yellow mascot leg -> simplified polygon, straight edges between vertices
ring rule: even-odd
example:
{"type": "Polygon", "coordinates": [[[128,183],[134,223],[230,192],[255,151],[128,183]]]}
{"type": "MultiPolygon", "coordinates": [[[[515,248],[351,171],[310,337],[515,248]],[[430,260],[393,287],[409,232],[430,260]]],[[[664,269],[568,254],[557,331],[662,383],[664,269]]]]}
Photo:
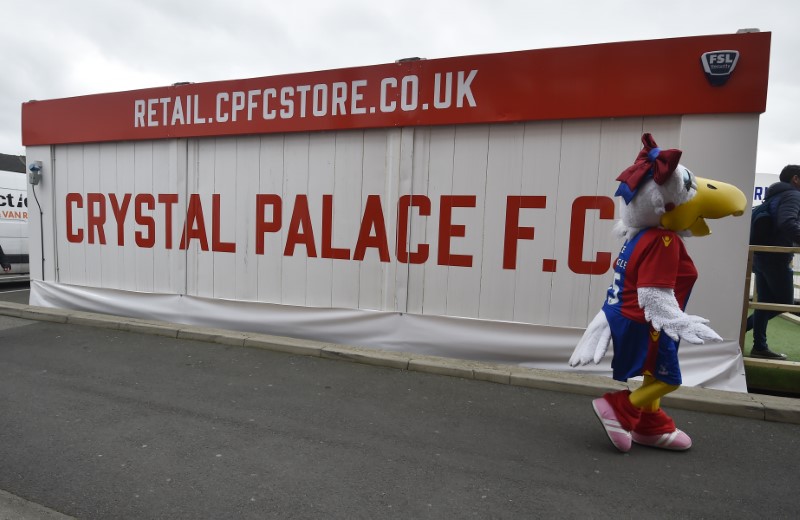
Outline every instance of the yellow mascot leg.
{"type": "Polygon", "coordinates": [[[672,385],[656,380],[650,373],[644,373],[644,381],[641,387],[630,394],[629,399],[634,406],[649,412],[654,412],[660,409],[660,398],[677,389],[679,385],[672,385]]]}
{"type": "Polygon", "coordinates": [[[632,431],[632,441],[638,444],[663,449],[681,451],[689,449],[692,444],[692,440],[687,434],[676,427],[673,420],[660,408],[660,398],[677,389],[679,385],[671,385],[657,380],[649,373],[645,373],[642,386],[627,397],[632,405],[640,410],[640,416],[632,431]]]}

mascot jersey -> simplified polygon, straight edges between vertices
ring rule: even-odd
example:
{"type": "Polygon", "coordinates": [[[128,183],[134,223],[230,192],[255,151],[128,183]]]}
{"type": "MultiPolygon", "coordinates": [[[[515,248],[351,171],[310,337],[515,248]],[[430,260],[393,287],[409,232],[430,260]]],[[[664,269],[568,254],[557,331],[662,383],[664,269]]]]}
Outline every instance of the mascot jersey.
{"type": "Polygon", "coordinates": [[[624,243],[615,265],[614,281],[609,288],[603,309],[611,329],[614,352],[612,363],[613,378],[623,382],[630,378],[649,372],[657,379],[672,385],[678,385],[682,383],[677,354],[679,344],[668,336],[652,329],[639,305],[637,290],[641,287],[673,289],[676,299],[682,310],[685,309],[691,290],[697,278],[697,272],[681,238],[673,231],[660,228],[646,228],[624,243]]]}

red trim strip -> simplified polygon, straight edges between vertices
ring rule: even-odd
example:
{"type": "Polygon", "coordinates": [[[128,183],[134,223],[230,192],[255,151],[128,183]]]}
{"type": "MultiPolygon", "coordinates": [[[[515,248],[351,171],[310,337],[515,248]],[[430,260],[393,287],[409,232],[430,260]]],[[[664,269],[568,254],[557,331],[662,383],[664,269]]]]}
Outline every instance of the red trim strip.
{"type": "Polygon", "coordinates": [[[230,81],[182,85],[43,101],[33,101],[22,104],[22,139],[25,146],[71,143],[388,127],[685,114],[758,113],[765,112],[771,33],[738,34],[617,43],[449,58],[230,81]],[[704,52],[733,49],[740,52],[736,68],[724,86],[712,86],[705,76],[700,57],[704,52]]]}

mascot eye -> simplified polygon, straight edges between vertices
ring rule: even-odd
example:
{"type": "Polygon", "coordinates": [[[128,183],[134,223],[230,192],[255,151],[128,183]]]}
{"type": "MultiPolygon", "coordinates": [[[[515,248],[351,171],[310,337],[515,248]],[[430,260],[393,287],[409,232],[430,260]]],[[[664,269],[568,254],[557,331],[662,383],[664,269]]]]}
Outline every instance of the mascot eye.
{"type": "Polygon", "coordinates": [[[692,188],[697,189],[697,185],[695,179],[695,177],[691,171],[687,169],[684,169],[683,174],[683,181],[684,187],[687,191],[691,191],[692,188]]]}

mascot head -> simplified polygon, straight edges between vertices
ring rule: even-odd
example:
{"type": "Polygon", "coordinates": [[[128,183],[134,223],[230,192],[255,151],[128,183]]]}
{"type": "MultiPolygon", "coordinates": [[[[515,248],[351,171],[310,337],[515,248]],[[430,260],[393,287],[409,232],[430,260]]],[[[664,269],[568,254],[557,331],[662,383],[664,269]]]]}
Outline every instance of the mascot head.
{"type": "Polygon", "coordinates": [[[662,150],[656,144],[651,134],[645,133],[642,137],[643,148],[637,157],[635,163],[619,175],[620,186],[615,195],[622,197],[625,202],[616,230],[627,239],[636,234],[640,229],[659,226],[685,235],[698,236],[708,235],[710,230],[704,219],[716,219],[731,215],[738,216],[743,214],[747,201],[741,190],[729,184],[697,177],[687,168],[679,163],[682,151],[674,149],[662,150]]]}

